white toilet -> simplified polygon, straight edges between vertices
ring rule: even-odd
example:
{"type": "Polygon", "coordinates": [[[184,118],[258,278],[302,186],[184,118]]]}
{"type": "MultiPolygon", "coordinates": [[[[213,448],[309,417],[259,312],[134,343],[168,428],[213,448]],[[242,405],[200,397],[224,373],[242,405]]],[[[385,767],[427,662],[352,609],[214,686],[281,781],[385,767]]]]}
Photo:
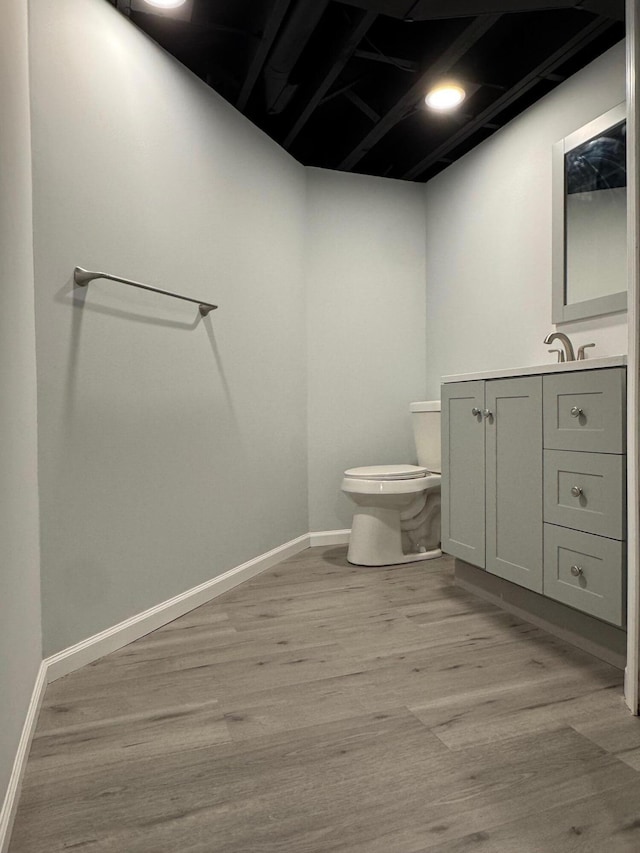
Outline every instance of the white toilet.
{"type": "Polygon", "coordinates": [[[440,508],[441,460],[440,401],[427,401],[410,404],[411,416],[418,461],[418,465],[389,465],[354,468],[346,470],[341,488],[356,504],[351,531],[347,558],[350,563],[367,566],[392,565],[440,557],[440,508]]]}

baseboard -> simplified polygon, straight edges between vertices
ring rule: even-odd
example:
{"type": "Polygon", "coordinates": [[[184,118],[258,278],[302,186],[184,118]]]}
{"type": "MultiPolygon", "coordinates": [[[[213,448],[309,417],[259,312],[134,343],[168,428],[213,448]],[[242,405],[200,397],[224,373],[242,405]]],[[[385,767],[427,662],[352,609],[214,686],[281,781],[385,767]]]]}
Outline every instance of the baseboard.
{"type": "Polygon", "coordinates": [[[40,666],[27,712],[7,789],[0,813],[0,853],[7,853],[16,812],[22,781],[39,712],[47,683],[47,665],[43,662],[40,666]]]}
{"type": "Polygon", "coordinates": [[[43,660],[39,669],[17,751],[11,776],[0,814],[0,853],[7,853],[22,781],[33,735],[47,684],[117,650],[226,592],[286,559],[312,546],[319,545],[344,544],[348,541],[349,529],[305,534],[153,607],[43,660]]]}
{"type": "Polygon", "coordinates": [[[334,530],[313,532],[309,533],[309,544],[311,547],[349,544],[350,529],[343,529],[341,530],[334,530]]]}
{"type": "Polygon", "coordinates": [[[283,560],[300,552],[309,547],[310,534],[305,534],[176,596],[61,651],[45,660],[47,681],[51,682],[117,650],[226,592],[243,582],[272,567],[283,560]]]}

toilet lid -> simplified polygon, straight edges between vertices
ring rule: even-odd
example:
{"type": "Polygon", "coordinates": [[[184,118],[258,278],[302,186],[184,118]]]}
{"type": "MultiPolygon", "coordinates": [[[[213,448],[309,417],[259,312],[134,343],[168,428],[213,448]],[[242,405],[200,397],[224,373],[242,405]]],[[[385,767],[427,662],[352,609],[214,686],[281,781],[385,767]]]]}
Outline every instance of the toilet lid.
{"type": "Polygon", "coordinates": [[[404,464],[402,465],[384,465],[360,467],[349,469],[345,471],[345,476],[353,479],[372,480],[398,480],[413,479],[423,477],[430,473],[427,468],[421,466],[409,465],[404,464]]]}

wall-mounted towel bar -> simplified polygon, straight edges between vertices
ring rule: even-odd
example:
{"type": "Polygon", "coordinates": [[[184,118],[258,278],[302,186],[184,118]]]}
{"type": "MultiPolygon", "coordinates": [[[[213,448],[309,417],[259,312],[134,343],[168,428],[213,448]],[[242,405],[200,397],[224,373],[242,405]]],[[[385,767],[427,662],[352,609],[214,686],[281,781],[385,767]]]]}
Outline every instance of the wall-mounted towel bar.
{"type": "Polygon", "coordinates": [[[198,304],[200,313],[204,317],[208,316],[209,312],[217,308],[218,306],[172,292],[102,272],[90,271],[77,266],[74,270],[74,281],[77,286],[82,287],[87,286],[90,281],[100,278],[122,283],[137,288],[169,296],[178,299],[198,304]]]}

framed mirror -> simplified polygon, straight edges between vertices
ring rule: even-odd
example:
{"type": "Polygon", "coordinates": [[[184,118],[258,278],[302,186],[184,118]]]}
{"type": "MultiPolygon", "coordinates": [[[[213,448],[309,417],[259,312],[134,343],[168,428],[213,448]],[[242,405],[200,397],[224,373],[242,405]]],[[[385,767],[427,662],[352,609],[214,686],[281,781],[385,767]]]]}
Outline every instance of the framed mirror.
{"type": "Polygon", "coordinates": [[[557,324],[627,310],[627,246],[626,105],[622,103],[555,144],[553,148],[553,288],[552,321],[557,324]]]}

